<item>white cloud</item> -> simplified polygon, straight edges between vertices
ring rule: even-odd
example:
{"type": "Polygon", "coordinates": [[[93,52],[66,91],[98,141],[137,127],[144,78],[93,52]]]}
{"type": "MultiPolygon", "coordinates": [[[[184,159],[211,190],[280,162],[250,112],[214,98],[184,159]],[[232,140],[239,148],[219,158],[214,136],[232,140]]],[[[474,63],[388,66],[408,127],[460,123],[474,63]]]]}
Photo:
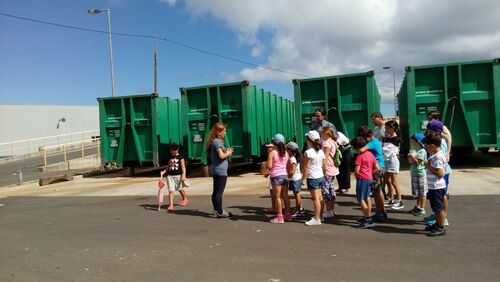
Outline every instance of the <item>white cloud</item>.
{"type": "MultiPolygon", "coordinates": [[[[265,67],[276,68],[299,74],[318,76],[375,70],[380,91],[385,101],[392,101],[393,91],[392,70],[382,70],[383,66],[395,66],[397,73],[396,86],[400,87],[405,65],[412,65],[492,58],[500,56],[500,33],[497,29],[500,25],[500,2],[493,0],[476,1],[472,0],[399,0],[374,1],[354,0],[340,0],[336,1],[320,0],[313,1],[293,0],[250,0],[244,1],[222,0],[185,0],[185,9],[194,17],[210,16],[225,23],[229,29],[233,30],[241,43],[249,46],[253,57],[265,56],[265,67]]],[[[225,77],[248,79],[252,81],[288,81],[301,76],[273,71],[264,67],[245,67],[237,74],[224,74],[225,77]]]]}
{"type": "Polygon", "coordinates": [[[161,2],[167,3],[168,5],[172,7],[176,5],[177,1],[178,0],[158,0],[161,2]]]}

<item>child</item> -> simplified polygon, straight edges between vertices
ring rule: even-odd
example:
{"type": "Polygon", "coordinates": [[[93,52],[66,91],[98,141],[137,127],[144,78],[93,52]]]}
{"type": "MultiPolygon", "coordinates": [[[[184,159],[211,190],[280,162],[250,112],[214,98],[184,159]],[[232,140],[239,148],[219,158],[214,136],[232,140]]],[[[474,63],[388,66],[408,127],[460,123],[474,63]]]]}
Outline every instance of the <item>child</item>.
{"type": "MultiPolygon", "coordinates": [[[[273,196],[271,180],[269,176],[269,170],[267,167],[267,163],[263,162],[265,163],[262,163],[261,169],[264,176],[265,177],[267,178],[268,185],[268,189],[270,194],[271,202],[272,206],[270,208],[266,208],[265,211],[265,213],[273,213],[276,211],[275,204],[273,200],[273,196]]],[[[274,145],[272,144],[265,144],[266,149],[268,154],[274,149],[274,145]]]]}
{"type": "Polygon", "coordinates": [[[398,158],[399,152],[399,147],[401,140],[398,123],[393,120],[385,122],[385,132],[386,136],[382,138],[382,151],[384,158],[384,167],[385,171],[384,176],[384,180],[388,188],[388,195],[389,199],[385,202],[385,207],[389,207],[396,210],[403,209],[404,207],[401,198],[401,190],[397,178],[397,174],[399,173],[400,163],[398,158]],[[396,199],[394,199],[394,194],[396,194],[396,199]]]}
{"type": "Polygon", "coordinates": [[[363,138],[358,136],[351,141],[351,145],[358,153],[355,163],[356,189],[356,196],[363,214],[363,218],[357,228],[371,228],[375,225],[374,221],[371,217],[371,210],[370,187],[372,184],[373,176],[379,169],[377,162],[373,154],[369,151],[361,152],[361,148],[366,147],[366,142],[363,138]]]}
{"type": "Polygon", "coordinates": [[[284,219],[288,221],[292,219],[290,212],[290,201],[288,195],[288,178],[287,165],[289,157],[284,144],[285,140],[282,134],[276,134],[272,139],[272,144],[274,145],[274,149],[268,154],[267,166],[270,171],[270,176],[272,188],[272,197],[276,210],[277,216],[269,221],[272,223],[284,223],[284,219]],[[282,198],[285,206],[285,215],[283,215],[281,198],[282,198]]]}
{"type": "Polygon", "coordinates": [[[167,176],[167,182],[169,194],[169,201],[168,212],[172,212],[174,209],[173,201],[174,199],[174,192],[177,191],[181,194],[182,200],[179,206],[185,206],[189,203],[185,192],[183,188],[184,186],[183,182],[186,180],[186,173],[185,162],[183,156],[179,154],[179,146],[174,143],[170,145],[170,157],[167,162],[167,168],[161,172],[161,178],[166,172],[167,176]]]}
{"type": "MultiPolygon", "coordinates": [[[[444,178],[446,185],[446,196],[444,199],[444,210],[446,214],[448,206],[449,190],[448,192],[449,184],[449,177],[452,171],[448,163],[449,157],[449,153],[450,149],[449,149],[446,137],[444,133],[444,129],[445,127],[441,121],[437,120],[432,120],[427,124],[427,128],[426,135],[431,135],[436,134],[441,136],[441,144],[440,146],[443,153],[446,157],[447,162],[445,168],[445,173],[444,178]]],[[[425,219],[428,225],[433,225],[435,222],[435,218],[431,215],[425,219]]],[[[445,220],[444,225],[447,226],[449,225],[448,219],[446,217],[445,220]]],[[[448,135],[449,137],[452,135],[448,135]]]]}
{"type": "Polygon", "coordinates": [[[425,163],[428,189],[427,198],[429,199],[436,222],[431,226],[427,226],[425,230],[430,232],[427,235],[432,237],[437,236],[442,236],[446,235],[446,231],[444,228],[444,223],[446,216],[444,209],[444,200],[446,193],[446,184],[444,179],[446,162],[446,158],[441,148],[441,136],[438,134],[432,134],[426,136],[423,140],[426,150],[429,155],[428,159],[425,163]]]}
{"type": "Polygon", "coordinates": [[[364,147],[360,149],[360,154],[369,150],[374,156],[377,161],[380,170],[375,174],[374,178],[376,180],[372,186],[372,194],[375,200],[376,208],[376,212],[373,216],[373,221],[380,222],[385,220],[388,218],[387,214],[385,210],[384,201],[384,196],[382,192],[384,184],[383,180],[384,178],[384,161],[382,153],[382,147],[380,141],[374,137],[369,127],[367,126],[361,126],[357,131],[358,136],[363,137],[367,143],[364,147]]]}
{"type": "Polygon", "coordinates": [[[295,216],[305,213],[302,204],[302,199],[300,194],[301,190],[302,175],[300,169],[301,155],[298,146],[295,142],[289,142],[286,146],[287,151],[290,157],[289,160],[288,168],[289,186],[289,190],[293,191],[294,197],[295,197],[296,207],[292,214],[292,217],[297,217],[295,216]]]}
{"type": "Polygon", "coordinates": [[[320,136],[318,132],[313,129],[306,134],[306,141],[308,149],[304,154],[304,164],[302,180],[307,177],[307,187],[311,194],[314,206],[314,217],[304,223],[307,225],[321,225],[321,189],[324,183],[325,157],[323,150],[321,150],[322,146],[320,142],[320,136]]]}
{"type": "Polygon", "coordinates": [[[410,164],[411,185],[412,191],[413,196],[417,197],[417,201],[415,207],[409,212],[416,216],[425,216],[426,212],[425,211],[426,196],[425,195],[425,179],[426,175],[425,170],[425,162],[427,159],[427,154],[425,150],[422,142],[424,135],[420,133],[415,133],[417,134],[412,135],[410,139],[411,145],[414,150],[408,154],[408,160],[410,164]]]}
{"type": "Polygon", "coordinates": [[[326,158],[325,180],[324,185],[322,191],[323,200],[322,205],[322,214],[324,219],[334,217],[335,215],[334,210],[334,206],[336,197],[334,183],[334,179],[339,173],[339,169],[335,166],[334,161],[334,157],[337,147],[337,143],[331,138],[334,138],[334,132],[332,128],[326,127],[321,128],[321,137],[323,141],[323,151],[326,158]]]}

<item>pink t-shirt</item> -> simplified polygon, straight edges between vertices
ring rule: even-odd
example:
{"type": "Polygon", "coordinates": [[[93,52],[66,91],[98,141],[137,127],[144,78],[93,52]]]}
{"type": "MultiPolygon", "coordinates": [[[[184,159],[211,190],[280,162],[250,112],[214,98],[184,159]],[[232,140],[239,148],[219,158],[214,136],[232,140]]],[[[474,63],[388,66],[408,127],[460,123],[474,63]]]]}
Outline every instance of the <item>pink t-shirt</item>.
{"type": "Polygon", "coordinates": [[[374,156],[371,152],[367,151],[363,153],[358,155],[356,159],[355,164],[356,166],[360,165],[359,174],[357,177],[359,179],[368,180],[372,180],[373,178],[373,168],[374,166],[377,162],[374,156]]]}
{"type": "Polygon", "coordinates": [[[288,153],[285,152],[285,156],[282,157],[278,154],[280,153],[276,150],[272,150],[274,151],[270,152],[274,154],[273,159],[273,163],[272,167],[270,171],[270,177],[274,177],[283,175],[286,176],[288,175],[286,167],[287,166],[288,158],[288,153]]]}
{"type": "Polygon", "coordinates": [[[325,153],[326,159],[326,174],[329,176],[335,176],[339,174],[339,169],[334,165],[333,156],[335,153],[336,149],[336,145],[334,140],[330,138],[328,139],[323,141],[323,150],[325,151],[326,148],[330,148],[330,155],[326,155],[326,151],[325,153]]]}

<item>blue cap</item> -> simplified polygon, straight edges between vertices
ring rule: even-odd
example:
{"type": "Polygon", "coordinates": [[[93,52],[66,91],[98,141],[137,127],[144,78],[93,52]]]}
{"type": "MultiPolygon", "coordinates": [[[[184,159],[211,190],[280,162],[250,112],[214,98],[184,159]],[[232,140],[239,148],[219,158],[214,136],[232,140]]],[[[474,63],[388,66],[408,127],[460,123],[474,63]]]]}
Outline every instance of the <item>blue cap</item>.
{"type": "Polygon", "coordinates": [[[278,143],[285,143],[285,139],[283,135],[278,133],[279,134],[277,134],[272,138],[272,142],[277,144],[278,143]]]}
{"type": "Polygon", "coordinates": [[[420,133],[416,133],[412,135],[411,138],[412,139],[416,140],[423,148],[424,146],[424,144],[422,142],[425,136],[423,135],[425,134],[420,133]]]}

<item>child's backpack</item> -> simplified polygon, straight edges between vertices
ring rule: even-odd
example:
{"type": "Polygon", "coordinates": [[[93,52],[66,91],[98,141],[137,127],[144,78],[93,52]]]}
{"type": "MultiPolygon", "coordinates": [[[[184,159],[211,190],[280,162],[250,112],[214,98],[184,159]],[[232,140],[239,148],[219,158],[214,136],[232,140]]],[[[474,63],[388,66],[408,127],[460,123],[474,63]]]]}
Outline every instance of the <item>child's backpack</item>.
{"type": "Polygon", "coordinates": [[[335,166],[338,167],[339,167],[342,161],[342,153],[340,149],[340,145],[337,144],[336,146],[336,150],[334,154],[332,156],[331,152],[330,155],[332,158],[335,166]]]}

